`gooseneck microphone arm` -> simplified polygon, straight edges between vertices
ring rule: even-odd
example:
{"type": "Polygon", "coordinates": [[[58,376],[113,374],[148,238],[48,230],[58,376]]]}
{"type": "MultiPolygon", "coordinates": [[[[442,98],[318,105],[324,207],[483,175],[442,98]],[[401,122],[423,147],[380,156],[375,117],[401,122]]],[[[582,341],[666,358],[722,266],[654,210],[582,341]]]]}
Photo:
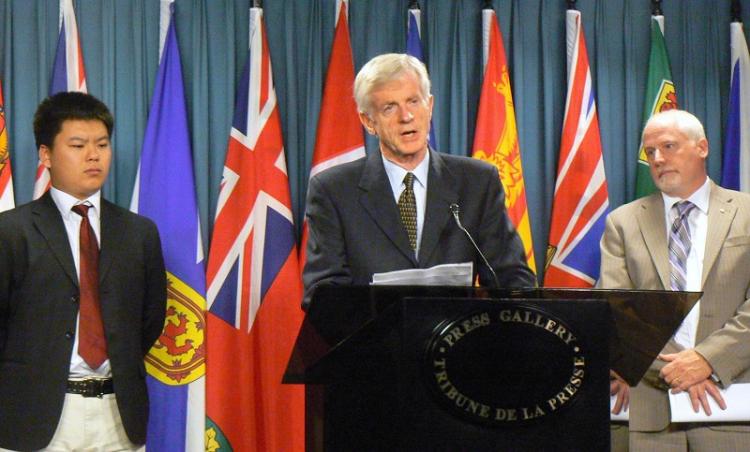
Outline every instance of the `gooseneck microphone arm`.
{"type": "Polygon", "coordinates": [[[448,206],[452,214],[456,224],[460,230],[464,232],[464,233],[475,249],[481,258],[486,267],[488,268],[492,275],[496,288],[500,288],[499,280],[493,268],[490,264],[486,257],[482,252],[476,243],[472,236],[468,231],[462,224],[460,218],[460,208],[458,204],[453,203],[448,206]]]}

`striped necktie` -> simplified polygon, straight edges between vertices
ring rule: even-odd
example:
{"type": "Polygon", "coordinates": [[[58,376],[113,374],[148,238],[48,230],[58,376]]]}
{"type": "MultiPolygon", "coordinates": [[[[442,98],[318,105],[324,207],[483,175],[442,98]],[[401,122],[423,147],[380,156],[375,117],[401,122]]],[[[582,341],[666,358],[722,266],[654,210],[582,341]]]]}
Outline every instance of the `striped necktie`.
{"type": "Polygon", "coordinates": [[[413,189],[414,177],[413,173],[408,172],[403,180],[405,187],[400,196],[398,202],[398,206],[402,223],[406,229],[412,250],[416,250],[417,245],[416,241],[417,235],[417,216],[415,195],[413,189]]]}
{"type": "Polygon", "coordinates": [[[688,217],[695,205],[688,201],[681,201],[673,205],[672,209],[676,211],[677,215],[670,228],[669,240],[668,245],[669,249],[670,273],[670,284],[672,290],[681,291],[686,290],[686,268],[687,258],[690,253],[691,248],[690,227],[688,221],[688,217]]]}

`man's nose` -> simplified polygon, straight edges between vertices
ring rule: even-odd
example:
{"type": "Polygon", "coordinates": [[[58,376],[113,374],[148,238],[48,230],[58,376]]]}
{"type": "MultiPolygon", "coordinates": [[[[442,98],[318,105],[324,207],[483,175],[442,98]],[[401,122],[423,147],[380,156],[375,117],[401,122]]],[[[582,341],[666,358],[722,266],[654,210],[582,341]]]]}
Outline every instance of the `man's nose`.
{"type": "Polygon", "coordinates": [[[91,145],[87,146],[87,152],[86,156],[87,160],[99,160],[100,156],[100,150],[98,146],[96,145],[91,145]]]}

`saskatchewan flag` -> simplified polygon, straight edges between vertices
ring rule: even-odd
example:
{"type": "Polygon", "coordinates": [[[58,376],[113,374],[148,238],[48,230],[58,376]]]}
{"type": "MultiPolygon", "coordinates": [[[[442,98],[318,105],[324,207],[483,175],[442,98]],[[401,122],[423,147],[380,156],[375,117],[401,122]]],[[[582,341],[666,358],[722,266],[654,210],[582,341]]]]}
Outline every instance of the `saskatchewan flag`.
{"type": "MultiPolygon", "coordinates": [[[[669,60],[663,34],[663,16],[651,16],[651,44],[648,74],[644,107],[643,126],[653,114],[663,111],[677,108],[677,97],[671,74],[669,60]]],[[[651,177],[642,141],[638,156],[638,163],[636,173],[636,181],[635,198],[639,198],[653,192],[656,188],[651,177]]]]}

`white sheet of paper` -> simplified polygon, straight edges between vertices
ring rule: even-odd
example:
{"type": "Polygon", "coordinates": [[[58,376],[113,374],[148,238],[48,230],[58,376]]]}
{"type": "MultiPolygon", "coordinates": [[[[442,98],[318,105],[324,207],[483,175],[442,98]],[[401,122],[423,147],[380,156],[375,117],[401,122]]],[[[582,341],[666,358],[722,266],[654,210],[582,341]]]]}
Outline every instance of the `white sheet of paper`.
{"type": "Polygon", "coordinates": [[[675,394],[669,393],[672,422],[725,422],[750,421],[750,383],[734,384],[726,389],[720,389],[723,398],[727,406],[727,410],[722,410],[710,395],[707,397],[712,414],[708,416],[700,405],[698,413],[694,412],[689,396],[686,392],[675,394]]]}
{"type": "Polygon", "coordinates": [[[435,285],[458,286],[471,286],[473,282],[473,262],[465,262],[467,263],[449,264],[444,264],[425,269],[408,269],[374,274],[371,285],[416,285],[431,286],[435,285]]]}
{"type": "Polygon", "coordinates": [[[614,406],[616,401],[616,396],[610,396],[610,419],[613,421],[629,421],[629,409],[622,410],[617,414],[613,414],[611,410],[614,406]]]}

